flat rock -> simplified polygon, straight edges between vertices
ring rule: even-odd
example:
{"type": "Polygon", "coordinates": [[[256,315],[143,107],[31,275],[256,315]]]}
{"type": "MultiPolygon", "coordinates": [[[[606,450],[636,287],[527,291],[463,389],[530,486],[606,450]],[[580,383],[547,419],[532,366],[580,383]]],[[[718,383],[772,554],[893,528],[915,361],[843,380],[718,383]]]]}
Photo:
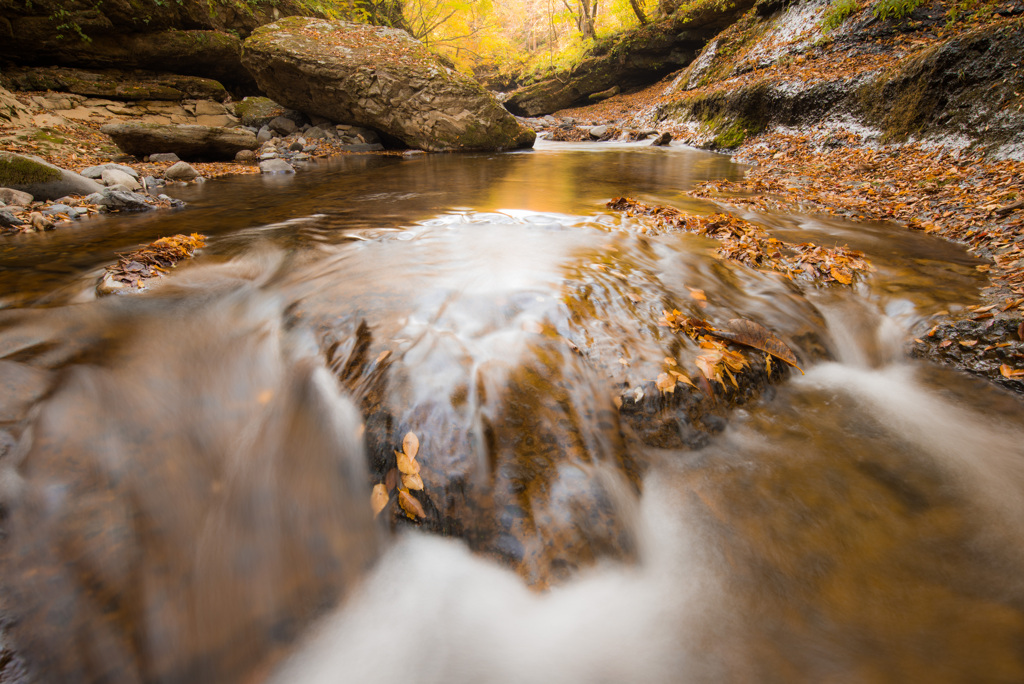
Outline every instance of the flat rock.
{"type": "Polygon", "coordinates": [[[222,84],[212,79],[142,70],[129,70],[109,69],[94,71],[65,67],[13,67],[4,69],[4,79],[19,91],[49,91],[64,92],[94,97],[103,97],[121,100],[165,100],[178,101],[188,98],[212,99],[221,102],[229,98],[229,94],[222,84]]]}
{"type": "Polygon", "coordinates": [[[511,149],[532,146],[536,133],[521,126],[491,94],[473,80],[446,67],[433,53],[402,30],[337,21],[292,17],[256,29],[243,44],[242,60],[263,91],[275,101],[313,115],[374,128],[398,139],[409,146],[434,151],[511,149]]]}
{"type": "Polygon", "coordinates": [[[84,168],[79,174],[85,177],[96,180],[100,179],[104,171],[109,170],[116,170],[124,173],[135,179],[139,178],[138,172],[126,165],[111,163],[84,168]]]}
{"type": "Polygon", "coordinates": [[[231,160],[241,149],[255,149],[257,145],[256,136],[249,131],[241,128],[225,128],[194,125],[131,123],[121,123],[102,126],[101,131],[111,137],[121,150],[127,153],[141,158],[147,155],[172,152],[180,158],[198,160],[231,160]]]}
{"type": "Polygon", "coordinates": [[[95,181],[48,163],[39,158],[19,155],[8,152],[0,152],[0,186],[28,193],[38,200],[53,200],[69,195],[84,195],[104,190],[102,186],[95,181]]]}

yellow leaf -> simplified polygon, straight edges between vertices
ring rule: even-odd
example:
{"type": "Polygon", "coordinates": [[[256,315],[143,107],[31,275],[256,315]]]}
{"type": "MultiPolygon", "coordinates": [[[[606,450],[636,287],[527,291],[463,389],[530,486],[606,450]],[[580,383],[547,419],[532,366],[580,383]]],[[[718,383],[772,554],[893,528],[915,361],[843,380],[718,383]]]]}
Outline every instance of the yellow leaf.
{"type": "Polygon", "coordinates": [[[671,370],[670,373],[672,375],[679,381],[689,385],[692,387],[697,388],[688,376],[682,373],[675,370],[671,370]]]}
{"type": "Polygon", "coordinates": [[[707,301],[706,295],[704,291],[700,289],[688,288],[690,291],[690,297],[698,301],[707,301]]]}
{"type": "Polygon", "coordinates": [[[405,436],[403,440],[403,450],[410,459],[415,459],[417,455],[419,447],[419,442],[418,438],[414,433],[410,431],[405,436]]]}
{"type": "Polygon", "coordinates": [[[423,490],[424,486],[421,476],[418,474],[408,474],[402,473],[402,483],[406,489],[415,490],[423,490]]]}
{"type": "Polygon", "coordinates": [[[665,393],[670,393],[674,392],[676,381],[674,377],[667,373],[661,373],[656,380],[656,385],[659,390],[665,393]]]}
{"type": "Polygon", "coordinates": [[[396,451],[397,466],[399,471],[403,474],[408,474],[412,475],[420,473],[420,467],[419,463],[411,458],[405,453],[396,451]]]}
{"type": "Polygon", "coordinates": [[[407,489],[402,488],[399,491],[398,499],[400,506],[405,513],[407,517],[414,520],[418,518],[422,518],[426,517],[426,513],[420,502],[414,497],[410,493],[407,489]]]}
{"type": "Polygon", "coordinates": [[[371,502],[373,513],[375,517],[385,508],[389,500],[388,491],[384,484],[378,484],[373,487],[371,498],[371,502]]]}
{"type": "Polygon", "coordinates": [[[846,270],[833,265],[830,269],[830,272],[833,278],[838,282],[845,285],[850,285],[853,281],[852,277],[846,270]]]}

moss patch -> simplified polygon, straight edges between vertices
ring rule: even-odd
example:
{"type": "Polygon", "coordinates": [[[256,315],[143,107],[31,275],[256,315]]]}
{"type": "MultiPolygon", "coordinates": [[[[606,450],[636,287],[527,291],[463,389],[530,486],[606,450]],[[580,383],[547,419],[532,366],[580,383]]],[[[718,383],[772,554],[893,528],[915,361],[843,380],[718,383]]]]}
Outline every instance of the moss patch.
{"type": "Polygon", "coordinates": [[[0,154],[0,186],[20,186],[57,181],[62,177],[60,171],[29,159],[9,154],[0,154]]]}

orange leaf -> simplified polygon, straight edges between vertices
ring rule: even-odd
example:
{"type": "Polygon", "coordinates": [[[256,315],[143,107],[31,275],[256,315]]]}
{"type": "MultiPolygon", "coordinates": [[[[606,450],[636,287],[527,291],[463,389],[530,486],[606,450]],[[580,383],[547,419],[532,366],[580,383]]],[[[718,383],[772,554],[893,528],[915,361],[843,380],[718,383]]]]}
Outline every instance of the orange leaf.
{"type": "Polygon", "coordinates": [[[426,514],[425,510],[420,502],[414,497],[410,493],[407,489],[403,488],[399,490],[398,500],[401,508],[410,519],[425,518],[426,514]]]}
{"type": "Polygon", "coordinates": [[[405,488],[412,490],[424,490],[424,485],[421,476],[418,474],[402,474],[402,482],[405,488]]]}
{"type": "Polygon", "coordinates": [[[412,475],[420,473],[420,467],[419,463],[411,458],[405,453],[396,451],[397,466],[399,471],[404,475],[407,474],[412,475]]]}
{"type": "Polygon", "coordinates": [[[385,508],[389,500],[389,496],[388,491],[384,484],[378,484],[373,487],[371,498],[371,502],[373,513],[375,517],[385,508]]]}
{"type": "Polygon", "coordinates": [[[411,459],[415,459],[417,455],[419,447],[419,442],[418,438],[414,433],[410,431],[405,436],[403,440],[403,449],[406,455],[411,459]]]}
{"type": "Polygon", "coordinates": [[[675,389],[676,379],[668,373],[661,373],[658,377],[656,381],[657,388],[664,393],[673,393],[675,389]]]}

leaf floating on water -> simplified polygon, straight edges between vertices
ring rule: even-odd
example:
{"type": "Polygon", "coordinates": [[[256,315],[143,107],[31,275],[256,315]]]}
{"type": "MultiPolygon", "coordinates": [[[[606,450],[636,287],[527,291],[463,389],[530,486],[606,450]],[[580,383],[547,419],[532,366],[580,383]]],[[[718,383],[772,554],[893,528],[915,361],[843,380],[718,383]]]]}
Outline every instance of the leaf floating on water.
{"type": "Polygon", "coordinates": [[[406,489],[402,487],[399,491],[398,497],[399,505],[405,513],[407,517],[413,520],[426,517],[426,513],[421,503],[406,489]]]}
{"type": "Polygon", "coordinates": [[[689,288],[691,298],[698,301],[708,301],[705,293],[703,290],[694,288],[689,288]]]}
{"type": "Polygon", "coordinates": [[[397,469],[404,475],[412,475],[420,473],[420,464],[414,459],[409,457],[406,453],[396,451],[397,469]]]}
{"type": "Polygon", "coordinates": [[[384,483],[387,490],[389,492],[395,489],[397,485],[399,476],[397,468],[391,468],[387,473],[385,477],[384,483]]]}
{"type": "Polygon", "coordinates": [[[668,373],[661,373],[656,380],[656,385],[659,390],[664,393],[674,393],[676,382],[676,378],[668,373]]]}
{"type": "Polygon", "coordinates": [[[402,473],[402,482],[405,488],[411,490],[422,490],[425,488],[420,474],[412,474],[402,473]]]}
{"type": "Polygon", "coordinates": [[[371,501],[374,517],[376,517],[386,506],[389,500],[388,488],[383,484],[378,484],[373,487],[371,497],[371,501]]]}
{"type": "Polygon", "coordinates": [[[406,455],[411,459],[415,459],[417,455],[419,447],[419,442],[418,438],[414,433],[410,431],[405,436],[403,440],[403,449],[406,455]]]}

